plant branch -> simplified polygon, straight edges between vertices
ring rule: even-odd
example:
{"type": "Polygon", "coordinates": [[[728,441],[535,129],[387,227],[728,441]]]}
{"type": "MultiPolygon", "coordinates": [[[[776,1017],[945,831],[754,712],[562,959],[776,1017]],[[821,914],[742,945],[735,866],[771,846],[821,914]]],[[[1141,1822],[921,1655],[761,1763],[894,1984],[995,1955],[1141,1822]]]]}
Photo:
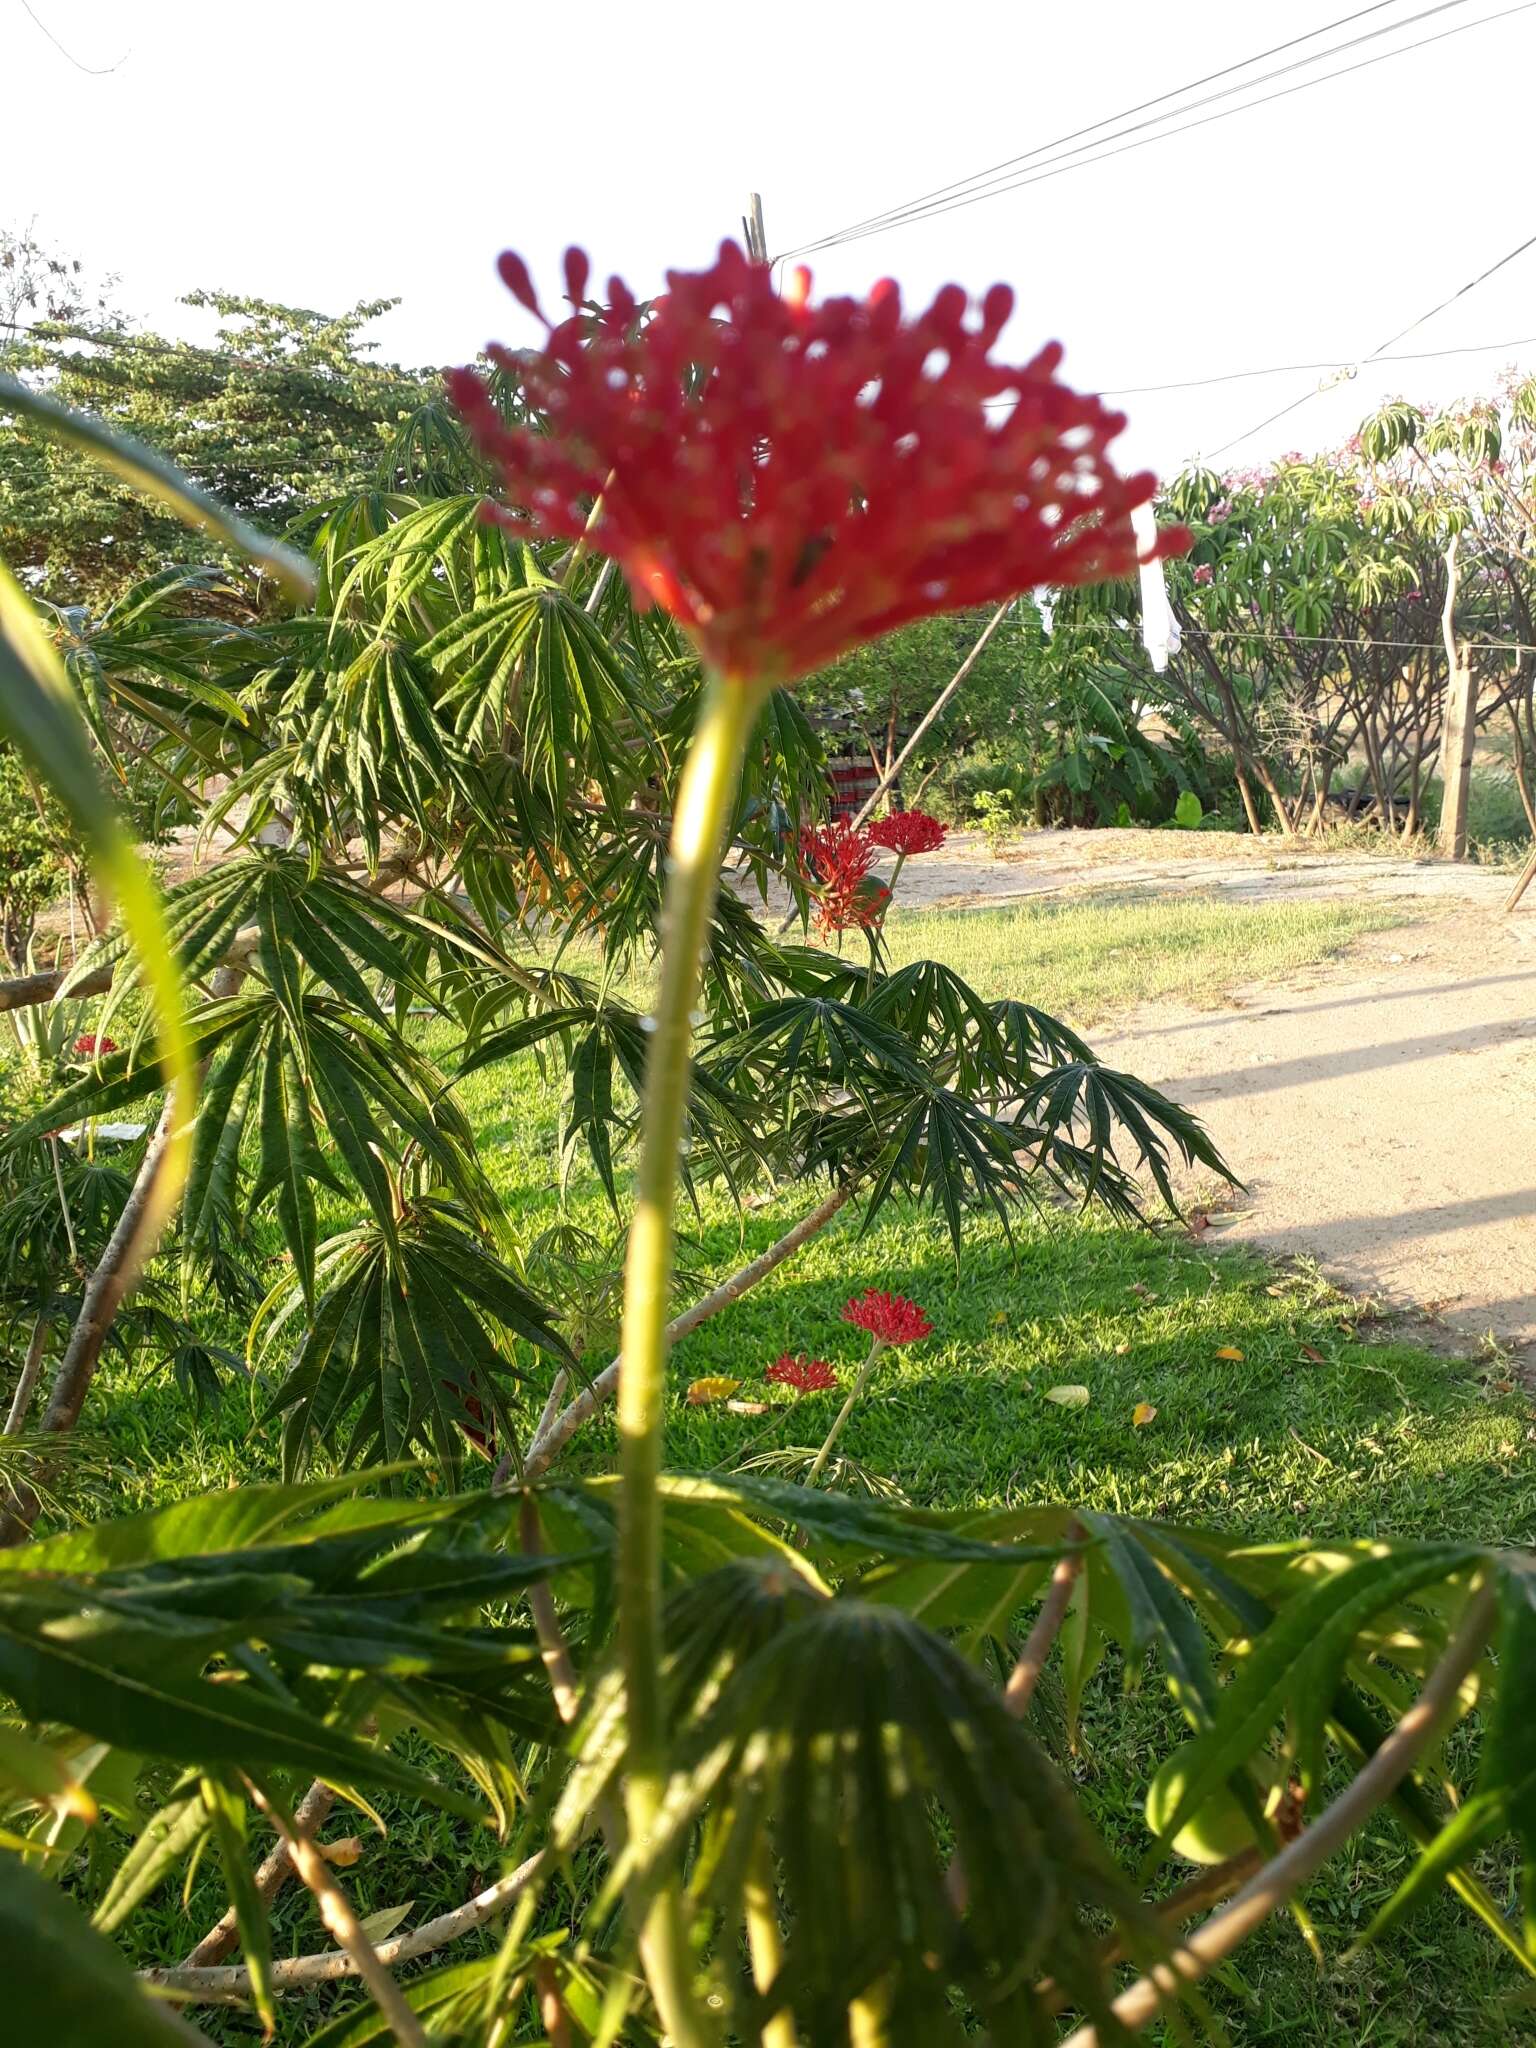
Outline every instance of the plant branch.
{"type": "Polygon", "coordinates": [[[259,1787],[247,1779],[254,1801],[270,1817],[286,1844],[295,1869],[315,1898],[326,1928],[345,1951],[402,2048],[428,2048],[427,2037],[368,1936],[351,1905],[311,1838],[259,1787]]]}
{"type": "MultiPolygon", "coordinates": [[[[240,1945],[237,1918],[232,1906],[185,1958],[182,1968],[199,1968],[219,1964],[240,1945]]],[[[255,1871],[255,1888],[263,1906],[269,1907],[282,1886],[295,1874],[286,1839],[281,1836],[255,1871]]],[[[329,1815],[337,1794],[321,1780],[313,1781],[294,1812],[294,1828],[311,1839],[329,1815]]]]}
{"type": "MultiPolygon", "coordinates": [[[[547,1848],[524,1861],[509,1873],[462,1904],[412,1931],[375,1944],[372,1950],[380,1965],[398,1965],[434,1952],[484,1924],[529,1887],[555,1859],[547,1848]]],[[[147,1983],[197,1999],[217,2000],[250,1992],[250,1971],[244,1966],[204,1967],[182,1966],[146,1969],[140,1973],[147,1983]]],[[[353,1956],[344,1947],[274,1961],[270,1974],[275,1989],[289,1989],[359,1976],[353,1956]]]]}
{"type": "MultiPolygon", "coordinates": [[[[856,1190],[856,1182],[841,1183],[767,1250],[742,1267],[667,1325],[667,1342],[672,1345],[750,1291],[827,1224],[847,1205],[856,1190]]],[[[619,1382],[622,1354],[591,1380],[570,1404],[551,1420],[541,1420],[524,1461],[522,1477],[526,1484],[540,1478],[580,1426],[604,1404],[619,1382]]],[[[513,1471],[510,1455],[499,1465],[494,1483],[504,1484],[513,1471]]]]}
{"type": "MultiPolygon", "coordinates": [[[[1485,1583],[1475,1593],[1454,1636],[1415,1701],[1342,1794],[1315,1821],[1258,1871],[1228,1905],[1115,2001],[1114,2014],[1125,2027],[1141,2029],[1171,2000],[1202,1978],[1291,1897],[1393,1791],[1433,1738],[1488,1643],[1497,1606],[1491,1584],[1485,1583]]],[[[1100,2048],[1100,2034],[1090,2023],[1071,2034],[1060,2048],[1100,2048]]]]}
{"type": "MultiPolygon", "coordinates": [[[[1047,1593],[1003,1692],[1003,1702],[1008,1712],[1019,1720],[1027,1716],[1033,1694],[1066,1615],[1076,1580],[1084,1561],[1084,1552],[1076,1550],[1056,1560],[1047,1593]]],[[[1074,1522],[1067,1532],[1070,1541],[1082,1533],[1074,1522]]]]}

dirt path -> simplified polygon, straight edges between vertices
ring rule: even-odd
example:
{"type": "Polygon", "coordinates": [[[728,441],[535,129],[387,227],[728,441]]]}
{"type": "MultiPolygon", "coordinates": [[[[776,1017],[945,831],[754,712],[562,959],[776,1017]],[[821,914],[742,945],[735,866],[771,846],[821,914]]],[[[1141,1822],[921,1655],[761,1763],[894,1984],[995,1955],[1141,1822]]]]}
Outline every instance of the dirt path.
{"type": "Polygon", "coordinates": [[[994,857],[978,833],[953,834],[941,852],[906,864],[899,887],[904,905],[931,907],[970,906],[1093,889],[1155,888],[1166,892],[1211,892],[1236,900],[1322,900],[1361,896],[1496,906],[1507,895],[1512,877],[1492,870],[1430,859],[1283,848],[1283,842],[1225,833],[1177,833],[1109,829],[1089,832],[1034,831],[994,857]]]}
{"type": "Polygon", "coordinates": [[[1311,1255],[1348,1290],[1430,1310],[1461,1337],[1536,1346],[1536,915],[1507,919],[1470,905],[1360,941],[1348,954],[1282,982],[1236,992],[1233,1009],[1217,1012],[1150,1007],[1093,1036],[1100,1055],[1164,1088],[1199,1112],[1248,1191],[1234,1198],[1242,1214],[1221,1232],[1284,1253],[1311,1255]]]}

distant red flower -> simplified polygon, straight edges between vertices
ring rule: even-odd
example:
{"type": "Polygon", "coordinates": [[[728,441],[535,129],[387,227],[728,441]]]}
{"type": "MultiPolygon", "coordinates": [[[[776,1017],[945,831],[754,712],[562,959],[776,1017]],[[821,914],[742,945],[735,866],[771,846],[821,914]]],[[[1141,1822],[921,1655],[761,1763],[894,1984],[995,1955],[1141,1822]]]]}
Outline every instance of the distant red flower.
{"type": "Polygon", "coordinates": [[[869,835],[874,844],[904,857],[941,849],[947,837],[946,826],[926,812],[915,810],[895,812],[869,826],[869,835]]]}
{"type": "Polygon", "coordinates": [[[907,1298],[871,1289],[860,1298],[850,1299],[842,1313],[843,1319],[864,1329],[888,1345],[899,1346],[918,1341],[931,1333],[932,1326],[921,1308],[907,1298]]]}
{"type": "MultiPolygon", "coordinates": [[[[591,506],[602,497],[590,544],[618,561],[639,601],[657,601],[686,625],[718,672],[786,682],[913,618],[999,601],[1038,584],[1076,584],[1129,575],[1138,559],[1129,513],[1153,494],[1150,474],[1121,478],[1105,453],[1125,419],[1055,379],[1063,350],[1053,342],[1015,369],[988,359],[1015,302],[1009,287],[993,286],[970,327],[964,290],[945,285],[927,310],[904,322],[898,287],[885,279],[862,301],[840,296],[812,306],[808,271],[791,271],[781,296],[769,271],[726,242],[708,271],[668,273],[666,294],[644,310],[620,278],[608,281],[606,309],[548,322],[521,258],[505,253],[499,267],[509,291],[547,326],[543,348],[523,354],[493,347],[490,358],[516,378],[538,426],[509,426],[475,370],[452,371],[447,385],[480,446],[497,467],[512,508],[498,515],[522,530],[572,539],[587,533],[591,506]]],[[[588,306],[589,259],[574,248],[565,257],[566,296],[574,308],[588,306]]],[[[1161,536],[1158,553],[1176,553],[1188,540],[1177,530],[1161,536]]]]}
{"type": "Polygon", "coordinates": [[[109,1037],[86,1033],[77,1038],[73,1046],[74,1054],[81,1057],[94,1057],[110,1055],[118,1050],[117,1043],[109,1037]]]}
{"type": "Polygon", "coordinates": [[[797,1395],[830,1390],[837,1385],[837,1376],[831,1365],[825,1360],[809,1358],[803,1354],[796,1356],[785,1353],[766,1369],[765,1377],[770,1381],[787,1385],[796,1390],[797,1395]]]}
{"type": "Polygon", "coordinates": [[[1198,585],[1210,585],[1214,579],[1214,571],[1212,565],[1206,564],[1198,564],[1193,571],[1193,582],[1198,585]]]}
{"type": "Polygon", "coordinates": [[[869,876],[876,850],[870,832],[841,817],[828,824],[802,829],[799,851],[802,878],[813,897],[817,921],[822,931],[839,932],[852,928],[865,928],[879,919],[890,891],[869,876]]]}

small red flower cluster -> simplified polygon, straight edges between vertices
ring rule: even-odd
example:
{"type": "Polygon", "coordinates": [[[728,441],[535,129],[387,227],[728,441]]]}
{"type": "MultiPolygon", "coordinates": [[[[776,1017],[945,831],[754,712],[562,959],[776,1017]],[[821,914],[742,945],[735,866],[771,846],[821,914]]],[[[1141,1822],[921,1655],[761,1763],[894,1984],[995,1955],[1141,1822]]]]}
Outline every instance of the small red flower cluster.
{"type": "Polygon", "coordinates": [[[833,1389],[837,1384],[837,1376],[831,1365],[825,1360],[809,1358],[803,1354],[796,1356],[785,1353],[766,1369],[765,1377],[770,1381],[790,1386],[800,1395],[833,1389]]]}
{"type": "Polygon", "coordinates": [[[908,1298],[870,1289],[860,1298],[850,1299],[842,1312],[842,1319],[862,1328],[886,1344],[896,1346],[908,1344],[929,1336],[933,1327],[923,1310],[908,1298]]]}
{"type": "Polygon", "coordinates": [[[890,892],[870,876],[875,850],[869,834],[862,828],[855,828],[847,818],[839,818],[826,825],[803,828],[798,852],[803,880],[813,897],[818,925],[825,932],[841,932],[851,928],[865,928],[878,921],[890,892]]]}
{"type": "Polygon", "coordinates": [[[74,1055],[81,1057],[94,1057],[110,1055],[118,1050],[117,1043],[109,1037],[86,1033],[78,1037],[73,1046],[74,1055]]]}
{"type": "MultiPolygon", "coordinates": [[[[498,265],[507,287],[548,329],[542,349],[524,354],[492,347],[491,360],[517,380],[535,425],[510,426],[474,369],[451,372],[448,388],[512,501],[505,523],[548,536],[589,540],[619,563],[639,601],[657,601],[684,624],[718,673],[783,683],[824,666],[850,648],[916,618],[1000,601],[1037,584],[1068,585],[1130,575],[1138,559],[1129,513],[1153,495],[1150,474],[1121,478],[1106,455],[1124,417],[1056,380],[1062,349],[1052,342],[1019,368],[989,359],[1015,301],[1009,287],[992,286],[970,326],[965,291],[947,284],[926,311],[904,320],[898,286],[885,279],[862,301],[840,296],[812,306],[808,271],[791,272],[781,296],[770,270],[727,241],[709,270],[668,273],[666,294],[645,310],[620,278],[610,278],[602,311],[589,308],[589,259],[575,248],[565,256],[566,296],[575,311],[556,325],[544,316],[524,262],[509,252],[498,265]]],[[[1164,533],[1157,552],[1179,552],[1188,536],[1164,533]]]]}
{"type": "Polygon", "coordinates": [[[905,857],[937,850],[943,846],[947,837],[946,827],[937,819],[923,811],[914,809],[909,811],[895,811],[869,826],[869,836],[876,846],[905,857]]]}

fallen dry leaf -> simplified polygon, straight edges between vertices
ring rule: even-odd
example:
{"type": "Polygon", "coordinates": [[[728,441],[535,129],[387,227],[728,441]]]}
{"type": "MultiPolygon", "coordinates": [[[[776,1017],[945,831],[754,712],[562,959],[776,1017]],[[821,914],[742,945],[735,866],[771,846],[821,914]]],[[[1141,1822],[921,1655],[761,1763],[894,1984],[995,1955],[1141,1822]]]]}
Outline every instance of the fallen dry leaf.
{"type": "Polygon", "coordinates": [[[731,1399],[726,1402],[729,1413],[753,1416],[760,1416],[771,1412],[772,1404],[758,1400],[747,1400],[731,1399]]]}
{"type": "Polygon", "coordinates": [[[1115,1355],[1122,1356],[1128,1354],[1131,1348],[1129,1341],[1123,1341],[1115,1346],[1115,1355]]]}
{"type": "Polygon", "coordinates": [[[363,1845],[360,1837],[354,1835],[318,1845],[326,1861],[335,1867],[350,1868],[362,1858],[363,1845]]]}
{"type": "Polygon", "coordinates": [[[1145,1283],[1138,1281],[1130,1284],[1130,1291],[1148,1303],[1157,1301],[1160,1297],[1157,1292],[1149,1288],[1145,1283]]]}
{"type": "Polygon", "coordinates": [[[1058,1405],[1072,1409],[1084,1407],[1090,1402],[1090,1390],[1086,1386],[1079,1384],[1065,1384],[1046,1389],[1044,1398],[1058,1405]]]}
{"type": "Polygon", "coordinates": [[[720,1376],[698,1378],[687,1388],[686,1399],[689,1405],[711,1405],[726,1400],[737,1392],[742,1383],[739,1379],[720,1376]]]}
{"type": "Polygon", "coordinates": [[[1009,1319],[1007,1310],[996,1311],[991,1319],[992,1327],[997,1328],[1005,1327],[1009,1319]]]}
{"type": "Polygon", "coordinates": [[[1308,1361],[1318,1364],[1326,1363],[1325,1355],[1309,1344],[1302,1344],[1301,1349],[1302,1354],[1308,1361]]]}
{"type": "Polygon", "coordinates": [[[1226,1346],[1215,1350],[1214,1357],[1219,1360],[1234,1362],[1242,1362],[1246,1356],[1241,1349],[1231,1346],[1226,1346]]]}
{"type": "Polygon", "coordinates": [[[1158,1411],[1154,1405],[1144,1401],[1137,1404],[1133,1410],[1132,1417],[1133,1427],[1144,1427],[1156,1418],[1158,1411]]]}

